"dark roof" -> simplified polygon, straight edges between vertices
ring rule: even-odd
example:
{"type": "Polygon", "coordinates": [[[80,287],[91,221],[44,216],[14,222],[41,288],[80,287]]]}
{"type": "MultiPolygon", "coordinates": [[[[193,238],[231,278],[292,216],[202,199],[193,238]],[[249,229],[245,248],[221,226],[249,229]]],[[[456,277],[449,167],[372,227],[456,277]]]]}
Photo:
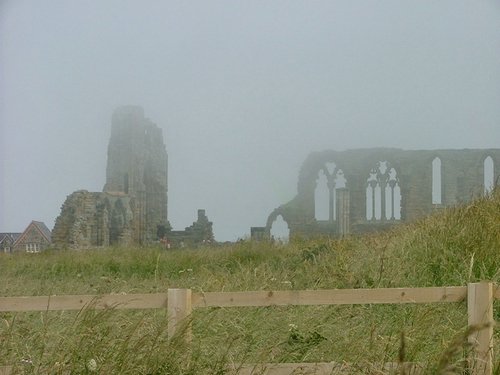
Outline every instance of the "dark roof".
{"type": "Polygon", "coordinates": [[[0,233],[0,244],[6,240],[4,239],[10,238],[12,242],[14,242],[20,237],[22,233],[0,233]]]}
{"type": "Polygon", "coordinates": [[[50,243],[51,241],[51,232],[46,225],[42,222],[36,221],[32,221],[32,222],[40,231],[47,239],[50,243]]]}
{"type": "Polygon", "coordinates": [[[19,235],[16,239],[16,243],[20,241],[22,241],[22,239],[28,231],[32,226],[36,228],[45,239],[50,243],[51,241],[51,232],[43,222],[37,221],[32,221],[27,227],[24,231],[24,232],[19,235]]]}

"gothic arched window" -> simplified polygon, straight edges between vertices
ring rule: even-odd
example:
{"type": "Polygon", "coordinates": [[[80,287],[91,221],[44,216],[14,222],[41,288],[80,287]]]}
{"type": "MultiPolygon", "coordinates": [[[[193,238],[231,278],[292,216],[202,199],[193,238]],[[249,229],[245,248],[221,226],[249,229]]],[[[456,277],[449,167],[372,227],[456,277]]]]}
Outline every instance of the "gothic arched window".
{"type": "Polygon", "coordinates": [[[391,167],[387,161],[379,161],[375,167],[370,172],[367,180],[366,193],[366,220],[401,220],[401,189],[399,185],[399,180],[395,168],[391,167]]]}
{"type": "Polygon", "coordinates": [[[314,201],[315,199],[315,219],[319,221],[324,221],[329,220],[329,210],[330,194],[328,186],[328,179],[323,170],[320,169],[318,179],[316,186],[315,193],[314,201]]]}
{"type": "Polygon", "coordinates": [[[483,164],[484,168],[484,193],[487,194],[491,192],[493,190],[494,186],[494,164],[493,160],[491,156],[487,156],[489,157],[486,157],[483,164]]]}
{"type": "Polygon", "coordinates": [[[342,188],[346,188],[347,181],[342,170],[342,169],[337,168],[336,164],[332,162],[328,162],[319,170],[317,184],[316,184],[314,200],[315,206],[315,219],[319,221],[332,221],[336,220],[336,204],[337,194],[336,190],[342,188]]]}
{"type": "Polygon", "coordinates": [[[442,204],[442,184],[441,173],[442,175],[441,159],[437,156],[432,162],[432,204],[442,204]]]}

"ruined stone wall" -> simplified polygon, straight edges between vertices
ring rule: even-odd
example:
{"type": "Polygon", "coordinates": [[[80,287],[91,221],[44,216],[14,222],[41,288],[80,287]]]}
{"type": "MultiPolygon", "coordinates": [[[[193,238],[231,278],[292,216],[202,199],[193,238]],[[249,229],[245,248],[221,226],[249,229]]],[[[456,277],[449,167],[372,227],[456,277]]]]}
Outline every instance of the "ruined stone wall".
{"type": "Polygon", "coordinates": [[[135,204],[133,208],[134,215],[133,232],[133,238],[135,242],[140,243],[150,242],[156,239],[158,226],[167,224],[167,168],[168,162],[166,150],[163,140],[162,130],[145,117],[142,107],[132,106],[120,107],[113,115],[111,136],[108,148],[108,159],[106,173],[106,183],[104,187],[104,192],[121,192],[127,194],[134,199],[135,204]]]}
{"type": "Polygon", "coordinates": [[[199,210],[197,221],[183,231],[172,231],[167,218],[167,170],[168,160],[162,130],[145,117],[143,109],[137,106],[125,106],[117,109],[112,116],[111,135],[108,148],[108,157],[106,171],[106,182],[102,192],[77,191],[68,196],[62,207],[60,215],[56,220],[52,238],[55,247],[85,248],[99,246],[148,244],[168,239],[179,244],[194,245],[213,241],[212,223],[207,218],[204,210],[199,210]]]}
{"type": "Polygon", "coordinates": [[[262,229],[269,238],[272,225],[276,218],[281,215],[288,225],[292,236],[330,235],[337,236],[351,232],[360,233],[388,228],[399,223],[411,221],[444,207],[466,202],[484,193],[485,159],[489,157],[493,163],[493,179],[498,183],[500,172],[500,149],[468,150],[428,150],[410,151],[386,148],[373,148],[339,152],[331,150],[310,154],[301,168],[298,181],[296,198],[275,209],[269,216],[265,228],[254,227],[252,231],[262,237],[262,229]],[[317,198],[316,194],[320,177],[327,180],[330,194],[329,209],[329,217],[317,218],[317,198]],[[433,162],[434,158],[439,158],[441,165],[441,204],[433,204],[433,162]]]}
{"type": "Polygon", "coordinates": [[[168,247],[178,248],[179,247],[195,247],[201,245],[210,244],[214,242],[214,237],[212,228],[213,224],[206,215],[205,210],[199,208],[197,220],[191,226],[187,227],[182,231],[177,231],[171,230],[167,232],[163,242],[168,247]]]}
{"type": "Polygon", "coordinates": [[[62,207],[61,213],[58,217],[52,234],[53,243],[57,246],[66,246],[72,248],[84,248],[98,246],[121,245],[127,246],[133,243],[133,213],[130,197],[123,193],[104,193],[81,190],[73,193],[68,196],[62,207]]]}
{"type": "Polygon", "coordinates": [[[158,226],[169,227],[167,216],[167,154],[163,139],[162,130],[145,117],[143,109],[137,106],[125,106],[117,109],[112,116],[111,135],[108,148],[108,159],[106,171],[106,182],[102,193],[98,192],[78,191],[68,196],[55,223],[53,241],[56,246],[81,248],[95,246],[142,244],[156,242],[158,226]]]}

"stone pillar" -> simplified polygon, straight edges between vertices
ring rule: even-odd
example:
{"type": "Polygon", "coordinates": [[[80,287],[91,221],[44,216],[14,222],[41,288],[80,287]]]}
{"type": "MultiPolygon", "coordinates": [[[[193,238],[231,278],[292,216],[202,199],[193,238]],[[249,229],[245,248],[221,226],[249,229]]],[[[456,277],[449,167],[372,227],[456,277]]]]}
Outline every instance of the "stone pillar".
{"type": "Polygon", "coordinates": [[[336,196],[337,218],[337,231],[340,236],[344,236],[350,233],[350,194],[348,188],[341,188],[336,190],[336,196]]]}

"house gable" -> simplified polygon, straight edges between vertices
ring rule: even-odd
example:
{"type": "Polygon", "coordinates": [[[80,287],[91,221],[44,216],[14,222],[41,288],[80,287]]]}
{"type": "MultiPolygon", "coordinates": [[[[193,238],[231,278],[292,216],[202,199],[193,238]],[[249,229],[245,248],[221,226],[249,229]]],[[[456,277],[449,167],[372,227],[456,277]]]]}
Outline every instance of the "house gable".
{"type": "Polygon", "coordinates": [[[15,242],[21,235],[21,233],[0,233],[0,252],[10,252],[13,250],[13,246],[15,242]]]}
{"type": "Polygon", "coordinates": [[[15,242],[13,247],[15,251],[38,252],[44,249],[50,245],[51,241],[50,231],[43,222],[32,221],[25,230],[19,237],[15,242]]]}

